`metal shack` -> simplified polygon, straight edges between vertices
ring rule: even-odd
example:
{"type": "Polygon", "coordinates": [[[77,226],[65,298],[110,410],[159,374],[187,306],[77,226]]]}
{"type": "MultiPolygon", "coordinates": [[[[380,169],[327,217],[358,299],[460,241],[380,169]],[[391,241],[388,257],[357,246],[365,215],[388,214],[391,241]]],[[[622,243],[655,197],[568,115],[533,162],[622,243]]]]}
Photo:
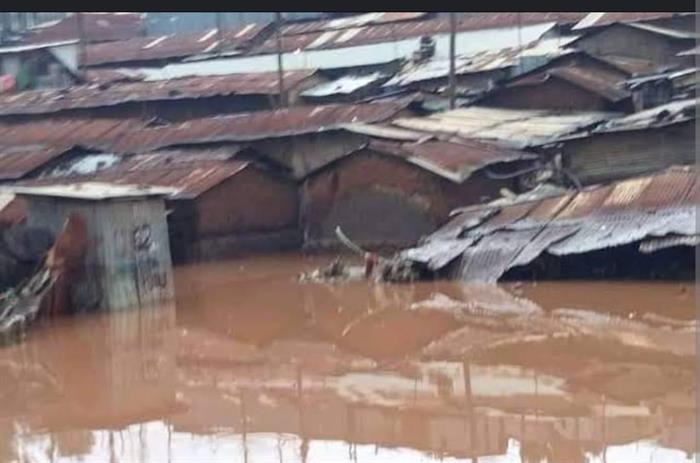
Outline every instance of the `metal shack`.
{"type": "Polygon", "coordinates": [[[171,189],[85,182],[76,184],[29,187],[17,187],[14,192],[25,199],[27,206],[27,225],[48,229],[57,236],[69,217],[76,217],[84,223],[87,249],[82,260],[82,269],[71,285],[71,298],[74,311],[96,310],[112,311],[161,305],[173,298],[174,293],[171,262],[164,202],[164,196],[172,193],[171,189]]]}

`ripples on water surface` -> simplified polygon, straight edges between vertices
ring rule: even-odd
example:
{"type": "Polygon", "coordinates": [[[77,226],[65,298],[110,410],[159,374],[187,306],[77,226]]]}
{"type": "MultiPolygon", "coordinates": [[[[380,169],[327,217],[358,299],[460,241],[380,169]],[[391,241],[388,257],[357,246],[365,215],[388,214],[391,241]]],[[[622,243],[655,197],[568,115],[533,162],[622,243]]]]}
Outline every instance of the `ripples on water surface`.
{"type": "Polygon", "coordinates": [[[576,462],[669,463],[695,461],[695,296],[692,284],[555,283],[493,287],[467,286],[447,282],[406,285],[341,284],[296,284],[295,276],[328,260],[285,255],[262,257],[176,269],[177,300],[175,305],[146,311],[56,320],[32,331],[23,343],[0,349],[0,461],[45,462],[63,461],[180,462],[205,461],[276,462],[576,462]]]}

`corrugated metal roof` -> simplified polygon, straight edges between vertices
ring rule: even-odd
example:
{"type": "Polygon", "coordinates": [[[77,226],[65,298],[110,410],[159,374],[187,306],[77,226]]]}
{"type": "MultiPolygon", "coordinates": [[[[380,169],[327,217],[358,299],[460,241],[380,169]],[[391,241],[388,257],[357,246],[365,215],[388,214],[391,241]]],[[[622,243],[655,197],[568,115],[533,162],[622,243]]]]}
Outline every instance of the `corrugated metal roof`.
{"type": "Polygon", "coordinates": [[[698,103],[698,99],[688,99],[676,101],[638,112],[624,117],[613,119],[595,128],[594,132],[611,132],[616,131],[639,130],[665,126],[696,119],[696,110],[698,103]]]}
{"type": "Polygon", "coordinates": [[[617,116],[615,113],[590,112],[568,112],[549,110],[519,110],[472,106],[418,118],[402,118],[392,121],[394,125],[405,128],[434,133],[453,133],[464,137],[495,141],[520,148],[545,144],[564,136],[594,125],[617,116]]]}
{"type": "Polygon", "coordinates": [[[390,76],[380,72],[376,72],[371,74],[361,75],[346,75],[332,81],[324,83],[309,89],[301,92],[301,95],[307,97],[324,97],[336,95],[348,95],[372,85],[380,82],[390,76]]]}
{"type": "MultiPolygon", "coordinates": [[[[484,51],[469,55],[455,56],[455,75],[462,75],[510,67],[517,64],[517,56],[521,50],[515,48],[507,48],[497,51],[484,51]]],[[[417,82],[448,77],[450,64],[449,59],[437,58],[418,63],[410,63],[390,80],[383,85],[384,87],[403,86],[417,82]]]]}
{"type": "MultiPolygon", "coordinates": [[[[141,15],[137,13],[82,13],[83,33],[88,42],[95,42],[119,40],[124,40],[141,35],[141,15]]],[[[74,39],[78,39],[80,35],[76,15],[72,14],[46,27],[36,28],[31,40],[34,43],[74,39]]]]}
{"type": "Polygon", "coordinates": [[[539,85],[545,82],[551,77],[561,79],[583,89],[594,93],[612,102],[617,102],[631,96],[630,92],[622,87],[623,80],[606,72],[602,72],[594,69],[578,66],[562,66],[548,69],[539,73],[535,73],[512,80],[508,83],[507,87],[527,86],[539,85]]]}
{"type": "Polygon", "coordinates": [[[114,145],[116,152],[136,152],[155,149],[168,146],[217,142],[240,142],[321,132],[340,129],[346,124],[357,122],[382,122],[390,119],[407,106],[405,102],[392,102],[390,103],[374,103],[359,105],[332,105],[296,107],[270,111],[261,111],[208,118],[190,120],[186,122],[158,127],[146,128],[122,136],[114,145]]]}
{"type": "Polygon", "coordinates": [[[46,43],[17,45],[15,46],[0,47],[0,55],[7,54],[20,53],[30,51],[45,49],[61,46],[78,44],[78,40],[72,39],[74,40],[67,40],[50,42],[46,43]]]}
{"type": "MultiPolygon", "coordinates": [[[[442,17],[433,19],[349,27],[343,29],[295,34],[281,37],[281,48],[283,52],[291,52],[299,50],[336,48],[399,40],[427,35],[444,34],[450,31],[449,18],[442,17]]],[[[510,28],[536,24],[579,21],[583,17],[584,13],[503,13],[462,13],[458,15],[457,26],[457,32],[473,31],[487,29],[510,28]]],[[[270,38],[254,49],[254,53],[272,53],[277,51],[277,43],[275,38],[270,38]]]]}
{"type": "MultiPolygon", "coordinates": [[[[48,113],[80,108],[106,107],[129,102],[172,100],[241,94],[276,95],[279,90],[277,72],[251,74],[233,74],[222,76],[185,78],[154,82],[131,82],[114,84],[105,89],[97,85],[74,86],[67,89],[30,91],[0,95],[0,115],[48,113]]],[[[284,82],[287,90],[294,88],[315,74],[316,70],[285,71],[284,82]]]]}
{"type": "Polygon", "coordinates": [[[652,61],[638,58],[611,55],[599,56],[595,55],[594,58],[607,63],[627,73],[632,76],[637,75],[642,75],[657,72],[660,68],[659,64],[652,61]]]}
{"type": "Polygon", "coordinates": [[[416,143],[401,143],[373,140],[368,144],[369,148],[376,151],[389,153],[401,157],[414,164],[457,183],[462,183],[476,171],[492,164],[516,161],[537,159],[536,155],[529,153],[505,148],[472,140],[454,139],[450,141],[432,140],[416,143]]]}
{"type": "Polygon", "coordinates": [[[177,34],[154,37],[137,37],[123,41],[92,44],[86,47],[83,65],[90,66],[136,61],[158,60],[172,58],[181,58],[214,51],[229,51],[247,48],[260,32],[267,28],[269,24],[249,24],[232,28],[228,28],[219,34],[216,29],[194,34],[177,34]]]}
{"type": "Polygon", "coordinates": [[[190,199],[195,198],[248,167],[250,162],[232,159],[236,150],[226,149],[190,149],[188,150],[171,150],[135,155],[112,167],[89,174],[66,177],[47,177],[25,181],[22,185],[32,187],[94,183],[117,185],[131,185],[168,188],[168,196],[174,199],[190,199]]]}
{"type": "Polygon", "coordinates": [[[139,198],[153,196],[167,196],[172,194],[173,190],[168,188],[154,187],[139,185],[116,185],[111,183],[95,182],[82,182],[77,183],[36,186],[18,186],[10,187],[10,191],[21,196],[42,196],[89,200],[99,200],[118,199],[139,198]]]}
{"type": "Polygon", "coordinates": [[[450,240],[465,240],[469,246],[464,250],[460,274],[463,279],[494,282],[510,268],[529,263],[544,252],[557,255],[576,254],[643,241],[648,238],[668,236],[694,236],[698,234],[695,218],[697,187],[697,177],[694,167],[674,167],[654,175],[629,179],[609,185],[591,187],[580,192],[518,204],[501,206],[490,204],[468,210],[451,221],[449,233],[440,230],[427,240],[427,244],[403,255],[410,260],[412,253],[421,257],[419,263],[431,262],[431,253],[437,253],[435,260],[445,265],[445,249],[435,249],[433,241],[450,240]],[[471,220],[474,215],[486,210],[489,214],[481,215],[469,230],[459,224],[471,220]],[[498,214],[491,215],[494,208],[498,214]]]}
{"type": "Polygon", "coordinates": [[[0,146],[0,180],[17,180],[22,178],[37,169],[52,161],[68,151],[70,147],[51,147],[39,145],[22,145],[20,146],[0,146]]]}
{"type": "Polygon", "coordinates": [[[59,119],[35,121],[18,123],[0,123],[0,139],[4,145],[33,145],[38,144],[61,147],[66,146],[81,145],[86,147],[110,150],[114,140],[143,127],[146,122],[135,119],[91,119],[59,119]]]}
{"type": "Polygon", "coordinates": [[[380,24],[414,20],[423,18],[429,13],[421,12],[376,12],[356,15],[344,18],[324,20],[300,21],[284,24],[280,29],[280,34],[284,36],[302,34],[313,32],[344,29],[355,27],[365,26],[371,24],[380,24]]]}
{"type": "Polygon", "coordinates": [[[679,15],[686,15],[694,13],[664,12],[607,12],[603,13],[589,13],[575,25],[571,28],[575,30],[593,27],[603,26],[619,22],[629,22],[650,21],[658,19],[670,18],[679,15]]]}
{"type": "Polygon", "coordinates": [[[169,196],[175,199],[183,199],[194,198],[240,172],[250,165],[247,161],[226,161],[204,160],[197,161],[168,163],[163,160],[165,156],[161,154],[136,156],[118,167],[101,171],[94,175],[95,180],[117,184],[130,184],[159,186],[172,188],[174,192],[169,196]]]}
{"type": "Polygon", "coordinates": [[[641,23],[628,23],[627,26],[665,36],[670,38],[677,39],[693,40],[698,38],[700,35],[696,33],[687,31],[679,30],[647,24],[641,23]]]}

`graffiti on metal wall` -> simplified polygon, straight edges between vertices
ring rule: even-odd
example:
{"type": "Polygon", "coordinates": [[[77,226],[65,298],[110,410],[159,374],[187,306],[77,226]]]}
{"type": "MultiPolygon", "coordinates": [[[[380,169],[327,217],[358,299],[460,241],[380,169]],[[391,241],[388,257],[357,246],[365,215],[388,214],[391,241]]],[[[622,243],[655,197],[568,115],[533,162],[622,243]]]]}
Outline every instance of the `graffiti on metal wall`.
{"type": "Polygon", "coordinates": [[[132,241],[134,252],[134,264],[136,268],[137,281],[139,288],[147,290],[162,289],[166,287],[167,283],[167,273],[162,267],[157,257],[158,244],[153,239],[151,227],[149,224],[142,224],[134,227],[132,233],[132,241]]]}

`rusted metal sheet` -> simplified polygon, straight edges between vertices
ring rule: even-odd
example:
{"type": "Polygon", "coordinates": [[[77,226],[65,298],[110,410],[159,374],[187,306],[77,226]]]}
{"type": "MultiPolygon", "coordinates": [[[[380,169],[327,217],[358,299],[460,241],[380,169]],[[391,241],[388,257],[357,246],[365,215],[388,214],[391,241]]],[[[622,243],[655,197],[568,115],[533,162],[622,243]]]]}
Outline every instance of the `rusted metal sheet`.
{"type": "Polygon", "coordinates": [[[515,80],[508,84],[508,87],[512,87],[541,84],[552,77],[564,80],[576,86],[596,94],[612,102],[616,102],[631,96],[631,93],[620,86],[622,79],[617,78],[606,72],[602,72],[588,68],[573,66],[552,68],[541,73],[537,73],[515,80]]]}
{"type": "Polygon", "coordinates": [[[44,178],[23,182],[24,186],[47,186],[93,182],[116,185],[141,185],[168,188],[170,199],[190,199],[195,198],[217,185],[241,172],[251,164],[247,161],[231,160],[233,155],[230,150],[200,150],[172,151],[136,155],[112,167],[89,174],[69,177],[44,178]]]}
{"type": "MultiPolygon", "coordinates": [[[[141,18],[139,13],[82,13],[83,35],[88,42],[95,42],[124,40],[141,35],[141,18]]],[[[55,23],[44,27],[37,27],[31,39],[32,43],[38,43],[61,40],[78,39],[80,35],[76,14],[72,14],[55,23]]]]}
{"type": "Polygon", "coordinates": [[[199,32],[195,34],[182,34],[142,37],[137,37],[117,42],[98,43],[87,45],[83,62],[84,66],[91,66],[139,61],[158,60],[174,58],[182,58],[194,55],[219,51],[229,51],[247,48],[256,37],[264,30],[268,28],[270,24],[257,24],[253,23],[232,28],[228,27],[219,34],[216,29],[199,32]]]}
{"type": "Polygon", "coordinates": [[[461,228],[461,223],[474,219],[477,209],[463,213],[466,218],[457,216],[444,228],[427,238],[426,244],[414,252],[406,251],[401,255],[410,260],[412,255],[419,256],[417,262],[426,265],[434,255],[435,263],[443,263],[442,258],[464,248],[457,276],[462,279],[480,281],[495,282],[510,268],[528,264],[544,253],[560,256],[578,254],[640,242],[640,251],[647,252],[675,245],[689,245],[697,235],[695,196],[697,192],[697,181],[694,169],[689,166],[671,168],[659,174],[621,181],[609,186],[592,187],[583,191],[509,206],[486,205],[480,209],[487,218],[468,231],[461,228]],[[446,242],[453,243],[453,251],[449,247],[446,242]]]}
{"type": "Polygon", "coordinates": [[[571,28],[575,30],[608,25],[619,22],[629,22],[650,21],[660,19],[671,18],[675,16],[688,15],[694,13],[664,12],[604,12],[602,13],[588,13],[576,24],[571,28]]]}
{"type": "Polygon", "coordinates": [[[23,178],[30,173],[35,170],[54,160],[68,151],[71,147],[52,147],[37,145],[23,145],[19,146],[0,146],[0,180],[17,180],[23,178]]]}
{"type": "Polygon", "coordinates": [[[109,119],[70,119],[66,120],[46,120],[18,123],[0,123],[0,139],[4,145],[31,145],[40,144],[48,146],[64,146],[81,145],[86,147],[110,150],[114,140],[143,126],[145,122],[135,119],[125,119],[121,120],[109,119]]]}
{"type": "Polygon", "coordinates": [[[453,138],[449,141],[429,140],[424,142],[414,143],[396,143],[374,140],[369,143],[369,148],[377,151],[390,153],[402,157],[411,162],[432,172],[459,183],[465,181],[474,172],[492,164],[537,159],[536,155],[529,153],[510,149],[466,139],[453,138]]]}
{"type": "Polygon", "coordinates": [[[262,111],[190,120],[186,122],[153,127],[141,119],[100,119],[68,118],[17,123],[0,123],[0,139],[4,145],[40,144],[50,146],[65,146],[78,145],[120,153],[138,153],[180,144],[201,144],[213,142],[231,142],[256,140],[338,130],[350,123],[368,123],[388,121],[407,106],[407,101],[396,101],[389,103],[375,103],[359,105],[333,105],[297,107],[272,111],[262,111]]]}
{"type": "Polygon", "coordinates": [[[122,152],[141,152],[168,146],[217,142],[240,142],[298,135],[341,129],[345,124],[359,122],[369,123],[389,120],[405,107],[406,103],[398,102],[390,103],[375,103],[360,105],[332,105],[296,107],[270,111],[264,111],[192,120],[183,123],[144,129],[121,138],[115,145],[115,150],[122,152]]]}
{"type": "Polygon", "coordinates": [[[435,271],[444,267],[461,255],[473,243],[474,239],[443,239],[430,241],[419,247],[406,250],[402,253],[402,257],[415,262],[419,262],[423,264],[429,269],[435,271]]]}
{"type": "Polygon", "coordinates": [[[280,34],[284,36],[302,34],[314,32],[345,29],[364,26],[372,24],[380,24],[407,21],[419,19],[426,17],[429,13],[421,12],[374,12],[342,18],[325,20],[302,21],[291,22],[280,27],[280,34]]]}
{"type": "Polygon", "coordinates": [[[466,249],[462,255],[461,264],[457,270],[458,277],[462,280],[489,283],[495,283],[509,268],[513,260],[521,251],[535,236],[538,230],[534,229],[529,230],[507,231],[497,231],[483,236],[472,246],[466,249]]]}
{"type": "Polygon", "coordinates": [[[645,110],[634,113],[628,116],[612,119],[603,124],[599,125],[593,132],[598,133],[635,130],[642,130],[670,125],[696,119],[696,110],[698,103],[698,99],[694,98],[676,101],[645,110]]]}
{"type": "MultiPolygon", "coordinates": [[[[105,88],[95,85],[74,86],[67,89],[53,90],[29,91],[0,96],[0,115],[29,114],[51,113],[69,109],[107,107],[130,102],[159,101],[234,95],[277,95],[279,91],[277,71],[267,73],[231,74],[223,76],[193,77],[153,82],[130,82],[115,84],[105,88]]],[[[286,91],[293,89],[315,74],[316,70],[285,71],[284,78],[286,91]]]]}
{"type": "Polygon", "coordinates": [[[301,96],[313,98],[319,98],[338,95],[350,95],[356,92],[380,83],[388,78],[388,75],[378,72],[365,75],[349,75],[343,76],[335,80],[329,82],[325,82],[317,86],[301,92],[301,96]]]}
{"type": "MultiPolygon", "coordinates": [[[[292,52],[297,50],[326,49],[400,40],[427,35],[445,34],[450,32],[449,20],[446,16],[432,19],[406,21],[381,24],[352,25],[341,29],[311,31],[304,33],[286,34],[281,37],[281,47],[283,52],[292,52]]],[[[503,13],[458,13],[457,32],[473,31],[487,29],[514,28],[520,26],[548,23],[573,22],[580,20],[584,15],[583,13],[503,13]]],[[[252,50],[256,53],[271,53],[277,51],[277,45],[274,38],[269,38],[261,46],[252,50]]]]}
{"type": "Polygon", "coordinates": [[[593,112],[569,112],[550,110],[521,110],[472,106],[467,108],[461,108],[420,118],[400,118],[393,121],[394,125],[404,128],[427,132],[457,134],[466,138],[473,138],[496,141],[503,144],[520,148],[546,144],[570,134],[577,132],[618,116],[616,113],[593,112]]]}
{"type": "MultiPolygon", "coordinates": [[[[469,55],[463,55],[455,57],[455,75],[463,75],[506,68],[514,66],[518,63],[517,57],[522,50],[515,47],[494,51],[483,51],[469,55]]],[[[431,59],[420,63],[410,63],[390,80],[382,85],[386,87],[399,87],[422,81],[447,77],[449,73],[449,59],[431,59]]]]}

